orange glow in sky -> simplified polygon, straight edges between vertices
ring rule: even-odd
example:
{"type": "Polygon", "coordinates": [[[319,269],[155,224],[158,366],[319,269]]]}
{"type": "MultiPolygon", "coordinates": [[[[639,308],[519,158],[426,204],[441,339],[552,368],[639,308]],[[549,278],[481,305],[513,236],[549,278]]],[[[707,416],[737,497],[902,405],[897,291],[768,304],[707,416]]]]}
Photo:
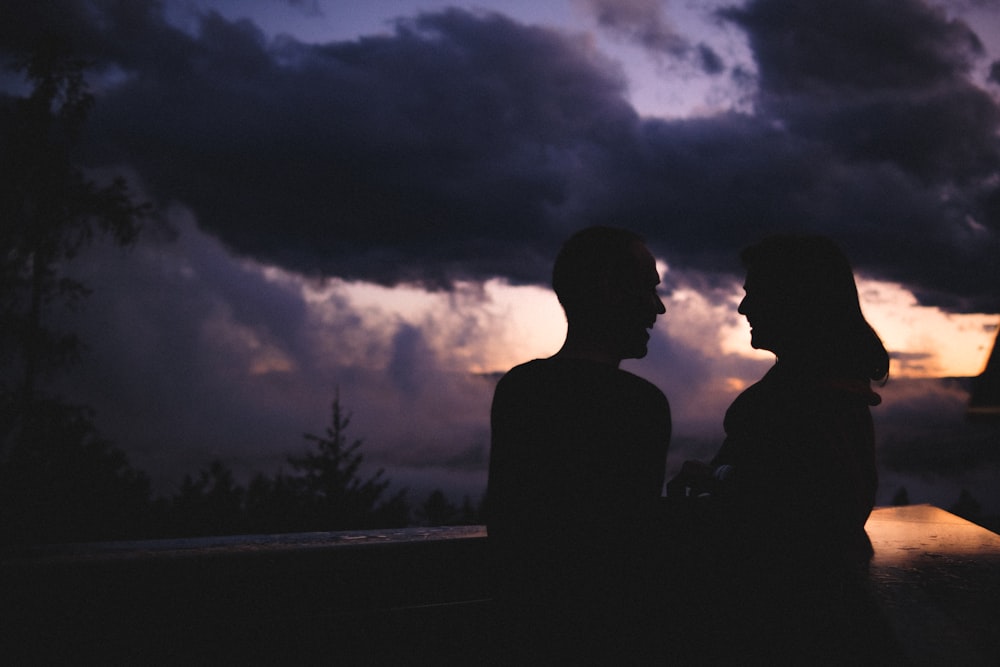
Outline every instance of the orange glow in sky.
{"type": "MultiPolygon", "coordinates": [[[[899,284],[863,279],[857,280],[863,312],[893,357],[890,370],[890,377],[926,378],[975,376],[982,372],[992,347],[1000,316],[995,314],[955,314],[945,312],[935,307],[919,306],[913,294],[899,284]]],[[[771,353],[751,350],[749,328],[743,318],[739,318],[736,325],[725,328],[722,346],[723,351],[764,358],[772,357],[771,353]]],[[[733,302],[734,311],[741,295],[735,295],[733,302]]]]}
{"type": "MultiPolygon", "coordinates": [[[[452,368],[478,372],[499,372],[528,359],[552,355],[559,347],[565,334],[565,318],[552,290],[536,286],[512,286],[498,279],[482,284],[458,285],[453,292],[428,292],[416,286],[388,288],[371,284],[331,281],[325,288],[305,287],[306,299],[317,303],[337,292],[356,308],[385,325],[404,323],[421,328],[431,349],[451,360],[452,368]]],[[[993,314],[949,314],[937,308],[918,305],[912,293],[895,283],[858,279],[859,291],[865,315],[894,355],[890,376],[916,378],[974,376],[981,373],[991,350],[1000,316],[993,314]]],[[[735,354],[762,359],[772,358],[771,353],[750,348],[749,329],[744,318],[735,313],[743,292],[735,282],[729,302],[711,301],[696,291],[683,288],[664,298],[668,313],[658,322],[654,335],[664,335],[705,355],[735,354]]]]}
{"type": "Polygon", "coordinates": [[[996,314],[949,314],[937,308],[918,305],[914,295],[898,284],[859,279],[858,285],[864,311],[870,323],[880,335],[889,351],[898,355],[892,360],[891,375],[897,377],[964,377],[977,375],[982,372],[992,348],[1000,317],[996,314]]]}

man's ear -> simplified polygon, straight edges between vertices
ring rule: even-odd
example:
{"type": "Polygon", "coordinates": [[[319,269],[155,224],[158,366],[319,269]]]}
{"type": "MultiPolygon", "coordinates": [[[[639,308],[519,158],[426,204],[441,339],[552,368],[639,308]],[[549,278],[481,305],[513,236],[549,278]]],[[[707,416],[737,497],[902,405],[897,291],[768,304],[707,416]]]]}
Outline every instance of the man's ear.
{"type": "Polygon", "coordinates": [[[618,288],[614,279],[609,270],[604,270],[599,273],[595,282],[595,303],[606,305],[616,302],[618,300],[617,295],[618,288]]]}

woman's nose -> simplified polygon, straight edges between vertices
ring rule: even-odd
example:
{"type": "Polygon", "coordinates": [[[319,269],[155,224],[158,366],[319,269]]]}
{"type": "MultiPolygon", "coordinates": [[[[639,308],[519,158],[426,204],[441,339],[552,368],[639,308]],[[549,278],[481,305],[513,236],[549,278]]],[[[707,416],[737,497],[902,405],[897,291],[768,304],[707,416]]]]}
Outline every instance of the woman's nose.
{"type": "Polygon", "coordinates": [[[740,302],[738,306],[738,313],[742,315],[747,315],[747,307],[748,297],[744,297],[740,302]]]}

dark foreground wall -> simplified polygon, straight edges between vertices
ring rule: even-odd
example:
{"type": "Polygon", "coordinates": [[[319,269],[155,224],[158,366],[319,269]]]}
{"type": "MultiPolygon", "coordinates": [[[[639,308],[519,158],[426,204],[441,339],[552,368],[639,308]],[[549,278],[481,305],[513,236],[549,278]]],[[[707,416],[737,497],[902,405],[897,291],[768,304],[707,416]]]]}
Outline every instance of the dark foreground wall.
{"type": "MultiPolygon", "coordinates": [[[[486,539],[482,526],[452,528],[290,535],[63,546],[3,553],[0,564],[0,660],[4,664],[191,664],[486,665],[491,654],[491,611],[484,568],[486,539]]],[[[1000,659],[1000,536],[930,506],[876,509],[867,527],[877,550],[871,576],[878,598],[913,665],[996,665],[1000,659]]]]}
{"type": "Polygon", "coordinates": [[[0,664],[414,664],[415,656],[438,656],[422,664],[475,664],[486,645],[481,634],[488,625],[484,571],[485,531],[482,527],[290,535],[67,546],[9,555],[0,564],[0,664]]]}

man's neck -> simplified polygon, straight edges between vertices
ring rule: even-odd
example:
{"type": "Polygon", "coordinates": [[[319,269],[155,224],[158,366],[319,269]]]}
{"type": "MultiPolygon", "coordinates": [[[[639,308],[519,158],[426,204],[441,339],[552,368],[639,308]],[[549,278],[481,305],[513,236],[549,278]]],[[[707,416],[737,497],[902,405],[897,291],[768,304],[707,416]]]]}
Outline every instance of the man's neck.
{"type": "Polygon", "coordinates": [[[620,356],[609,351],[606,346],[592,340],[584,338],[576,338],[568,335],[562,347],[553,357],[556,358],[577,359],[587,360],[617,368],[619,367],[622,360],[620,356]]]}

